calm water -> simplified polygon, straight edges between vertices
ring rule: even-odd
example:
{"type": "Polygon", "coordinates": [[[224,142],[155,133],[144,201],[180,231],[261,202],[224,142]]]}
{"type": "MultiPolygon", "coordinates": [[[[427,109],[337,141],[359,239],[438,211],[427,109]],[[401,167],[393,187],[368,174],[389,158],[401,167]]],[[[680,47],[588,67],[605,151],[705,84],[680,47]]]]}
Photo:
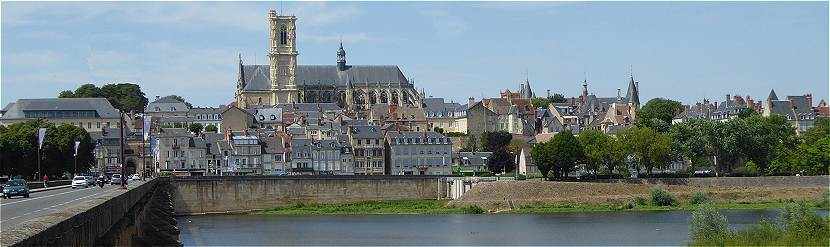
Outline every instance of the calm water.
{"type": "MultiPolygon", "coordinates": [[[[623,212],[589,213],[466,215],[372,215],[350,216],[288,216],[232,215],[191,216],[178,218],[182,241],[185,246],[226,245],[681,245],[688,241],[688,226],[691,216],[689,212],[673,211],[669,212],[623,212]]],[[[727,210],[722,212],[728,219],[732,227],[739,228],[756,223],[763,218],[776,218],[778,213],[773,210],[727,210]]]]}

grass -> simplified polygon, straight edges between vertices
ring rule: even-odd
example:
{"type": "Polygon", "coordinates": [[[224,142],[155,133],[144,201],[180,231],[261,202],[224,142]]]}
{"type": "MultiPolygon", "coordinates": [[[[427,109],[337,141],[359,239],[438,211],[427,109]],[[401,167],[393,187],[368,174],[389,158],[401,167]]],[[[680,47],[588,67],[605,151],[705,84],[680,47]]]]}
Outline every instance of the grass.
{"type": "Polygon", "coordinates": [[[711,205],[704,204],[694,210],[690,230],[691,245],[698,246],[827,246],[830,241],[830,218],[818,216],[809,203],[805,202],[787,203],[777,221],[766,219],[745,229],[734,231],[729,229],[727,220],[711,205]]]}
{"type": "Polygon", "coordinates": [[[446,200],[391,200],[389,201],[369,201],[349,203],[319,204],[297,204],[269,209],[258,212],[259,214],[276,215],[344,215],[367,214],[473,214],[484,213],[484,210],[477,206],[449,206],[446,200]]]}

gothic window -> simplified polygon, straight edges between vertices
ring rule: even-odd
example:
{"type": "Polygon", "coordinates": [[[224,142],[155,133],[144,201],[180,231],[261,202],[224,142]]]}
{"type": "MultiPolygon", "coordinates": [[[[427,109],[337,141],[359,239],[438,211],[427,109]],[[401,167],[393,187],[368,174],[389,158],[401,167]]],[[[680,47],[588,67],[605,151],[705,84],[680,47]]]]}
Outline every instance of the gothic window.
{"type": "Polygon", "coordinates": [[[285,45],[287,44],[287,31],[285,26],[282,26],[282,28],[280,32],[280,44],[285,45]]]}
{"type": "Polygon", "coordinates": [[[262,103],[262,99],[260,96],[258,99],[258,104],[261,105],[262,103]]]}

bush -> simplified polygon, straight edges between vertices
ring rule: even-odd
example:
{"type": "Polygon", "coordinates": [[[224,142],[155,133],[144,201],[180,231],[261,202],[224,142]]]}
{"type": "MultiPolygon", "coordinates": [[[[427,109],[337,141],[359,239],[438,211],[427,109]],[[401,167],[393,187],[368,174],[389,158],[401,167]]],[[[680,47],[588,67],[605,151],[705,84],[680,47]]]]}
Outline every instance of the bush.
{"type": "Polygon", "coordinates": [[[698,191],[693,194],[690,200],[690,203],[694,205],[697,205],[709,202],[710,200],[709,195],[704,192],[698,191]]]}
{"type": "Polygon", "coordinates": [[[729,231],[726,218],[717,211],[715,207],[710,204],[703,204],[692,213],[692,220],[690,224],[690,237],[695,243],[703,245],[722,245],[723,241],[728,237],[729,231]]]}
{"type": "Polygon", "coordinates": [[[480,207],[476,205],[470,205],[463,207],[463,209],[464,213],[469,214],[482,214],[486,211],[480,207]]]}
{"type": "Polygon", "coordinates": [[[648,200],[645,198],[638,196],[636,198],[635,196],[634,202],[639,206],[647,206],[648,204],[648,200]]]}
{"type": "Polygon", "coordinates": [[[823,237],[827,237],[829,229],[826,220],[817,215],[807,204],[802,202],[803,203],[795,203],[787,205],[782,212],[780,218],[784,224],[786,237],[793,240],[799,240],[801,241],[794,241],[803,244],[821,239],[823,237]]]}
{"type": "Polygon", "coordinates": [[[518,174],[517,176],[516,174],[516,179],[519,180],[526,180],[527,178],[527,176],[523,174],[518,174]]]}
{"type": "Polygon", "coordinates": [[[660,188],[652,188],[651,191],[651,196],[652,204],[658,206],[673,206],[677,204],[677,201],[675,197],[669,192],[660,188]]]}

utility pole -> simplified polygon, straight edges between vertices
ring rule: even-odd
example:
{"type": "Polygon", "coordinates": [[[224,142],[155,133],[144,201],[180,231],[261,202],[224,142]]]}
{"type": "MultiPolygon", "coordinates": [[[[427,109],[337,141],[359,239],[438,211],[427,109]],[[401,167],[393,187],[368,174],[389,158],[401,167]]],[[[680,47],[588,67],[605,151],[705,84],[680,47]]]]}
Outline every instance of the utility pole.
{"type": "Polygon", "coordinates": [[[120,160],[121,166],[120,170],[121,178],[120,184],[121,182],[121,189],[127,189],[126,185],[125,176],[125,170],[126,166],[125,157],[125,151],[124,147],[125,143],[124,138],[125,134],[124,127],[125,123],[124,122],[124,113],[119,111],[119,126],[120,136],[119,140],[120,152],[120,160]]]}

